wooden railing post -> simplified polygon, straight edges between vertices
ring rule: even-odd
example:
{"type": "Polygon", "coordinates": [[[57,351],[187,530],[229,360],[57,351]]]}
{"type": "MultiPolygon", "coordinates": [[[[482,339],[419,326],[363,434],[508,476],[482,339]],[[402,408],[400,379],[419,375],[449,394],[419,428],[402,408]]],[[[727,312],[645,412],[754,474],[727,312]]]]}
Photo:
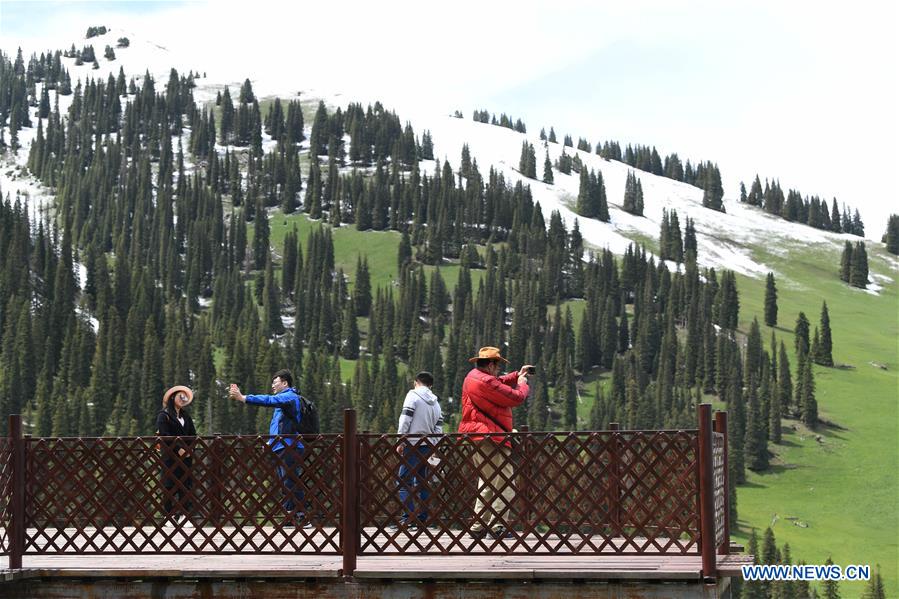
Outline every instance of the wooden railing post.
{"type": "Polygon", "coordinates": [[[222,526],[225,520],[224,517],[223,501],[225,496],[224,489],[224,478],[225,474],[224,461],[225,443],[218,434],[210,442],[210,465],[212,472],[212,484],[211,495],[214,501],[211,501],[210,518],[210,522],[216,526],[222,526]]]}
{"type": "Polygon", "coordinates": [[[727,412],[718,410],[715,414],[715,431],[723,434],[723,463],[724,461],[723,474],[724,482],[723,486],[724,508],[723,519],[724,517],[724,531],[722,544],[718,549],[718,555],[726,555],[729,553],[730,541],[730,503],[729,490],[728,467],[728,444],[727,421],[727,412]]]}
{"type": "Polygon", "coordinates": [[[9,537],[9,569],[21,569],[25,543],[25,444],[22,433],[22,422],[20,414],[9,415],[9,437],[12,453],[11,494],[10,503],[11,513],[9,537]]]}
{"type": "Polygon", "coordinates": [[[529,484],[530,478],[532,471],[530,467],[531,461],[528,425],[523,425],[519,428],[519,432],[524,433],[519,444],[521,458],[519,472],[519,486],[518,491],[520,510],[520,517],[523,530],[523,534],[527,534],[531,529],[532,522],[531,519],[532,509],[529,484]]]}
{"type": "Polygon", "coordinates": [[[356,414],[354,409],[344,409],[343,477],[343,496],[341,541],[343,557],[343,576],[352,576],[356,567],[356,560],[359,545],[358,514],[358,461],[357,457],[358,446],[356,432],[356,414]]]}
{"type": "Polygon", "coordinates": [[[610,517],[613,530],[612,535],[613,537],[622,535],[621,509],[620,500],[620,474],[621,470],[620,463],[619,431],[620,425],[616,422],[609,422],[609,429],[612,433],[610,443],[610,466],[611,478],[609,494],[610,499],[610,517]]]}
{"type": "Polygon", "coordinates": [[[715,578],[716,572],[715,536],[714,515],[714,491],[712,429],[712,404],[705,403],[698,406],[699,433],[698,438],[699,491],[700,517],[700,534],[703,578],[715,578]]]}

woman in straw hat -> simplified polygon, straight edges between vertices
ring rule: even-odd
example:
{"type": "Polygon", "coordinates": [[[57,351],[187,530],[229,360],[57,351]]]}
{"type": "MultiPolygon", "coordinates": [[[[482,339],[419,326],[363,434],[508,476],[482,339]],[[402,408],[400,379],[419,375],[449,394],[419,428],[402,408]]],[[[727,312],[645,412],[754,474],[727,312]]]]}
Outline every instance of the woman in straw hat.
{"type": "Polygon", "coordinates": [[[158,413],[156,423],[156,434],[163,437],[174,437],[160,442],[163,465],[161,478],[164,489],[164,509],[167,517],[174,520],[178,518],[179,512],[184,518],[188,517],[192,509],[192,503],[189,498],[192,485],[191,469],[192,465],[191,447],[196,431],[193,421],[185,408],[192,402],[193,394],[190,388],[178,385],[172,387],[165,392],[162,403],[162,410],[158,413]]]}

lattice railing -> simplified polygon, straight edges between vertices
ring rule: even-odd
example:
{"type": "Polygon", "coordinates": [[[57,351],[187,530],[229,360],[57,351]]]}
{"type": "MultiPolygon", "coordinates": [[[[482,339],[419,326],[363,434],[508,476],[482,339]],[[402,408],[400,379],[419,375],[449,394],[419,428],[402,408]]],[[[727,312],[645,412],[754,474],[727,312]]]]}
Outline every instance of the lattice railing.
{"type": "Polygon", "coordinates": [[[396,435],[360,435],[359,525],[361,553],[648,553],[698,553],[697,431],[626,431],[579,433],[514,433],[495,437],[509,440],[509,447],[491,440],[475,441],[463,434],[441,435],[435,443],[421,442],[418,450],[407,450],[402,456],[395,451],[400,438],[396,435]],[[504,529],[506,539],[499,534],[471,535],[469,530],[504,529]],[[440,466],[417,466],[424,458],[438,456],[440,466]],[[405,510],[400,500],[401,490],[413,497],[405,510]],[[480,495],[486,502],[477,511],[475,503],[480,495]],[[479,477],[484,485],[479,493],[479,477]]]}
{"type": "MultiPolygon", "coordinates": [[[[354,411],[344,412],[344,434],[307,436],[303,453],[272,452],[265,436],[98,438],[23,438],[19,416],[10,417],[12,436],[0,439],[0,548],[10,555],[10,568],[21,567],[22,554],[256,553],[342,554],[345,575],[355,571],[355,556],[377,554],[619,554],[702,555],[704,577],[715,576],[715,552],[727,553],[726,434],[710,432],[710,406],[703,404],[698,431],[522,432],[476,437],[460,434],[435,435],[431,440],[415,441],[396,435],[356,434],[354,411]]],[[[727,430],[723,412],[716,417],[716,431],[727,430]]]]}
{"type": "Polygon", "coordinates": [[[725,538],[726,524],[726,488],[725,435],[720,432],[712,432],[712,439],[713,451],[714,505],[715,545],[719,547],[723,544],[725,538]]]}
{"type": "Polygon", "coordinates": [[[8,437],[0,437],[0,555],[8,555],[10,547],[9,533],[11,518],[12,465],[12,444],[8,437]]]}
{"type": "Polygon", "coordinates": [[[340,554],[340,531],[342,435],[323,435],[303,440],[306,447],[293,466],[286,453],[273,453],[265,443],[270,437],[200,437],[177,441],[163,438],[26,438],[25,553],[141,553],[145,552],[170,553],[306,552],[340,554]],[[285,503],[289,481],[304,493],[292,492],[297,506],[289,512],[285,503]],[[176,456],[180,448],[187,452],[184,458],[176,456]]]}

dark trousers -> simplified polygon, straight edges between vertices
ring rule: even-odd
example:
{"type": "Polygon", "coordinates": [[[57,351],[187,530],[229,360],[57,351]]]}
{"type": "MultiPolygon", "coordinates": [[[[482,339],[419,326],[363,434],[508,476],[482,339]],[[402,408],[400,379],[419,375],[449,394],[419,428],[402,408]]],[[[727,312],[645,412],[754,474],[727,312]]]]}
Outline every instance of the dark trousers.
{"type": "Polygon", "coordinates": [[[303,485],[300,481],[302,470],[300,463],[303,451],[292,446],[288,446],[276,452],[278,459],[277,474],[282,483],[285,496],[283,503],[284,510],[292,514],[295,510],[303,511],[304,499],[303,485]]]}
{"type": "Polygon", "coordinates": [[[165,489],[164,502],[165,515],[172,516],[178,514],[190,515],[193,509],[191,497],[193,482],[191,474],[192,458],[188,457],[179,459],[169,458],[163,461],[162,477],[163,488],[165,489]]]}
{"type": "Polygon", "coordinates": [[[429,445],[405,447],[403,453],[404,462],[400,466],[398,476],[399,498],[404,507],[403,520],[417,520],[421,522],[426,522],[428,518],[428,501],[430,494],[428,486],[428,459],[432,450],[429,445]],[[419,511],[416,515],[415,500],[416,494],[419,501],[419,511]]]}

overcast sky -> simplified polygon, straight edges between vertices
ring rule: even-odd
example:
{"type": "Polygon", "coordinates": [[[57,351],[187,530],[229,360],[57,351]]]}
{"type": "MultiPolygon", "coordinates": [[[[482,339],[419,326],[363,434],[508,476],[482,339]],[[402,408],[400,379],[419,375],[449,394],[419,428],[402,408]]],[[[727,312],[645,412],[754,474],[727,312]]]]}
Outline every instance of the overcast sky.
{"type": "Polygon", "coordinates": [[[215,70],[225,63],[235,79],[288,73],[301,87],[376,94],[394,105],[427,104],[446,111],[480,108],[521,118],[533,132],[552,125],[559,134],[655,145],[661,153],[678,152],[682,158],[718,161],[730,195],[736,195],[740,179],[749,183],[755,174],[779,178],[782,186],[848,203],[861,209],[870,237],[881,237],[888,214],[899,212],[899,3],[874,1],[848,3],[758,2],[451,2],[208,2],[0,2],[0,49],[62,47],[82,38],[87,25],[102,25],[130,31],[177,51],[188,52],[196,68],[215,70]]]}

